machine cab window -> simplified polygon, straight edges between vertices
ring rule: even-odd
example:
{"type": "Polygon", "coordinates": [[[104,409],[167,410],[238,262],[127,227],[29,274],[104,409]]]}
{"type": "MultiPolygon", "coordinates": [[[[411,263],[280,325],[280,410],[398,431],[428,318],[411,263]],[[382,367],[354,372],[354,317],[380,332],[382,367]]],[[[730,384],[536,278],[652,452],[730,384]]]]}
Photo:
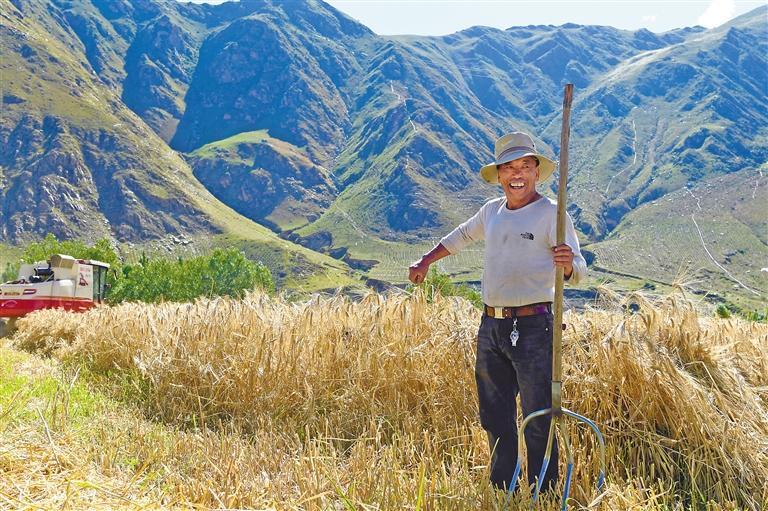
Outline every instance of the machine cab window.
{"type": "Polygon", "coordinates": [[[96,303],[104,303],[108,289],[107,284],[107,274],[109,267],[108,265],[102,265],[95,261],[91,261],[93,268],[93,301],[96,303]]]}

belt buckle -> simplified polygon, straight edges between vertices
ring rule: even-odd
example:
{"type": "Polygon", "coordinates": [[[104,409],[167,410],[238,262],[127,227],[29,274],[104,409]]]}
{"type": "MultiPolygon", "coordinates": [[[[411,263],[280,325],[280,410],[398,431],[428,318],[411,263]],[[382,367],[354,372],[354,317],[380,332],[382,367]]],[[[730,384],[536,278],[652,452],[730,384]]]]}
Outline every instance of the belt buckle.
{"type": "Polygon", "coordinates": [[[504,308],[502,307],[493,307],[494,315],[492,316],[496,319],[504,319],[504,308]]]}

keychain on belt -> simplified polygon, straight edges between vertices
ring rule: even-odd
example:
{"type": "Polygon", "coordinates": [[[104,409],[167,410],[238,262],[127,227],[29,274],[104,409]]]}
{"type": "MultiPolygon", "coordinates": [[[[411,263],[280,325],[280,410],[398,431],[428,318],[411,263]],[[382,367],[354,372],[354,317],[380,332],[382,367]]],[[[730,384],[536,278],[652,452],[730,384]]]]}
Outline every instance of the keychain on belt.
{"type": "Polygon", "coordinates": [[[516,316],[513,320],[513,326],[512,330],[510,334],[510,339],[512,346],[516,346],[519,337],[519,333],[517,329],[517,320],[516,316]]]}

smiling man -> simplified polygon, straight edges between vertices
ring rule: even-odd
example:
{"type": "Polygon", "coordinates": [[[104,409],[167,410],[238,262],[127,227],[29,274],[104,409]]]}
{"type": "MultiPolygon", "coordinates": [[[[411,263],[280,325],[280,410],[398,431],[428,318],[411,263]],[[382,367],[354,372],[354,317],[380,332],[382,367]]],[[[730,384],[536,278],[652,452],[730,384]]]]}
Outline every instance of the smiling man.
{"type": "MultiPolygon", "coordinates": [[[[563,266],[566,280],[576,283],[586,274],[586,263],[581,253],[571,218],[567,216],[565,244],[556,246],[556,223],[557,203],[537,193],[536,185],[550,177],[556,167],[553,161],[537,152],[531,136],[518,132],[502,136],[495,144],[495,162],[481,167],[480,174],[487,182],[501,184],[505,196],[486,202],[477,213],[442,239],[439,244],[409,267],[409,280],[414,283],[423,282],[432,263],[461,250],[474,241],[486,240],[481,294],[485,305],[477,340],[476,376],[481,424],[487,432],[492,453],[490,475],[493,484],[502,489],[509,488],[517,458],[517,395],[520,395],[523,416],[551,406],[552,340],[553,326],[552,303],[554,296],[556,266],[563,266]]],[[[543,416],[532,421],[526,430],[529,485],[533,484],[540,470],[546,447],[550,418],[543,416]]],[[[542,482],[543,490],[554,486],[557,480],[557,447],[555,443],[549,468],[542,482]]]]}

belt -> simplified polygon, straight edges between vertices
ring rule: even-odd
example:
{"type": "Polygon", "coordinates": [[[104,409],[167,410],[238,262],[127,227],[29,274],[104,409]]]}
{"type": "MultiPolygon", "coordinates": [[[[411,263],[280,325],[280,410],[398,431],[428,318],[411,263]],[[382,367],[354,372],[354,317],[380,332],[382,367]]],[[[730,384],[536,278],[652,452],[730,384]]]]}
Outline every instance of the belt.
{"type": "Polygon", "coordinates": [[[544,302],[515,307],[495,307],[484,305],[485,315],[498,319],[521,317],[528,316],[551,313],[552,311],[552,306],[551,302],[544,302]]]}

